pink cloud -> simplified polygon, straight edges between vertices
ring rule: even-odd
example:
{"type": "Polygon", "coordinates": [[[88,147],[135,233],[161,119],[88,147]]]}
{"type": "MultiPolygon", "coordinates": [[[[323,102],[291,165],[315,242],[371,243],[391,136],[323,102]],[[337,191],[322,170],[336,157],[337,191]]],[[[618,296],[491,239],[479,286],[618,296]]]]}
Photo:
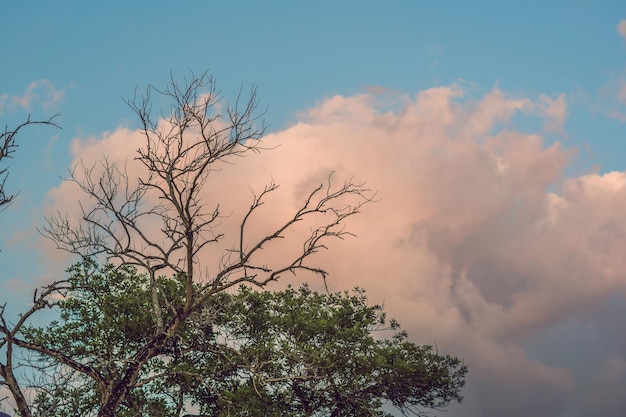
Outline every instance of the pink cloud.
{"type": "Polygon", "coordinates": [[[626,104],[626,80],[622,78],[623,79],[618,80],[618,92],[617,97],[620,103],[626,104]]]}
{"type": "MultiPolygon", "coordinates": [[[[232,243],[228,240],[250,203],[251,189],[259,190],[272,179],[281,186],[255,218],[254,234],[261,234],[293,212],[306,192],[336,170],[337,181],[354,175],[379,191],[380,202],[366,207],[348,226],[359,238],[333,242],[330,250],[317,256],[332,274],[328,281],[332,291],[360,286],[367,289],[373,303],[383,303],[419,343],[437,343],[440,349],[464,357],[470,365],[469,401],[486,415],[503,414],[513,404],[522,407],[534,403],[557,412],[568,395],[588,395],[577,391],[572,370],[540,362],[526,354],[524,343],[564,318],[587,311],[610,296],[626,294],[625,265],[622,254],[626,252],[626,174],[618,172],[565,179],[562,173],[575,152],[557,143],[547,143],[540,134],[516,132],[514,116],[519,113],[545,120],[546,130],[561,130],[568,112],[565,97],[511,98],[497,88],[478,100],[467,99],[462,88],[456,85],[424,90],[413,98],[380,90],[350,97],[334,96],[299,115],[299,123],[264,137],[263,146],[275,149],[246,157],[215,172],[207,187],[206,202],[219,203],[225,216],[219,228],[228,238],[205,258],[213,259],[232,243]]],[[[131,160],[142,139],[135,130],[119,129],[101,137],[75,141],[72,150],[76,159],[89,163],[107,154],[111,161],[126,163],[129,174],[139,175],[131,160]]],[[[49,209],[76,212],[77,191],[66,183],[51,191],[49,209]]],[[[270,262],[291,248],[283,246],[267,253],[270,262]]]]}
{"type": "Polygon", "coordinates": [[[624,38],[626,39],[626,19],[621,19],[619,24],[617,26],[618,33],[624,38]]]}
{"type": "Polygon", "coordinates": [[[40,106],[47,110],[54,109],[64,99],[65,91],[56,88],[52,82],[46,79],[40,79],[30,83],[23,95],[19,96],[11,96],[7,93],[0,95],[0,114],[2,114],[6,108],[20,107],[27,111],[31,111],[34,105],[40,106]]]}
{"type": "Polygon", "coordinates": [[[567,114],[567,105],[565,99],[565,95],[561,94],[556,98],[551,98],[545,95],[540,95],[538,106],[539,114],[543,115],[545,122],[545,129],[550,132],[562,132],[563,127],[567,114]]]}
{"type": "Polygon", "coordinates": [[[624,105],[626,105],[626,79],[624,74],[620,74],[617,78],[610,80],[600,91],[600,96],[601,102],[596,107],[605,113],[607,117],[614,119],[620,122],[626,122],[626,113],[624,110],[624,105]]]}

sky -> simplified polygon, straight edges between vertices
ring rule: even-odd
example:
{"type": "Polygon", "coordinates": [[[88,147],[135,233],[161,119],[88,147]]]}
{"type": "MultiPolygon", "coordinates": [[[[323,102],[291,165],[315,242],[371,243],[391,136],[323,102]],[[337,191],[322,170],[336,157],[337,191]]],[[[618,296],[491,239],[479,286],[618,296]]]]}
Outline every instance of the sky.
{"type": "Polygon", "coordinates": [[[18,152],[10,164],[8,191],[20,192],[14,203],[0,214],[0,288],[13,313],[25,306],[33,288],[60,276],[75,259],[54,250],[38,233],[47,214],[72,211],[82,196],[60,179],[79,161],[93,162],[104,155],[119,163],[131,162],[138,145],[138,119],[124,101],[151,84],[162,88],[169,80],[210,71],[226,100],[255,85],[268,128],[262,143],[273,150],[245,158],[216,175],[212,196],[235,216],[249,204],[250,190],[274,179],[282,192],[259,223],[288,216],[304,188],[336,170],[337,177],[364,180],[380,197],[347,225],[358,237],[336,242],[319,258],[331,274],[328,281],[331,290],[365,287],[372,303],[383,303],[417,343],[436,344],[439,350],[464,358],[470,370],[462,404],[450,406],[444,416],[535,416],[540,417],[623,416],[626,411],[626,88],[626,3],[619,1],[464,1],[170,2],[59,2],[1,2],[0,124],[12,127],[29,115],[38,120],[56,114],[61,129],[34,126],[20,133],[18,152]]]}

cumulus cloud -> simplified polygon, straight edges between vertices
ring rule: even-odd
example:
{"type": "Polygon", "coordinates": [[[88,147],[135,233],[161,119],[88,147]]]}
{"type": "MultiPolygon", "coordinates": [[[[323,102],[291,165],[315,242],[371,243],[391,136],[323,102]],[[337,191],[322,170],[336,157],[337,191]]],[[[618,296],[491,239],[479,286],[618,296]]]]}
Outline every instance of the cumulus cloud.
{"type": "Polygon", "coordinates": [[[6,93],[0,95],[0,115],[7,109],[20,107],[26,111],[31,111],[34,105],[41,106],[45,110],[49,110],[55,108],[64,98],[65,93],[64,90],[57,89],[52,82],[46,79],[40,79],[30,83],[23,95],[12,96],[6,93]]]}
{"type": "MultiPolygon", "coordinates": [[[[562,174],[575,152],[543,137],[548,132],[561,130],[568,111],[565,97],[512,98],[497,88],[477,100],[468,98],[460,85],[423,90],[413,97],[378,90],[350,97],[334,96],[300,114],[298,124],[265,136],[263,146],[276,149],[244,158],[215,172],[204,195],[208,202],[219,202],[226,215],[219,230],[229,235],[250,203],[250,188],[258,190],[272,178],[281,188],[254,221],[263,226],[289,216],[310,186],[325,180],[331,170],[338,179],[354,176],[378,190],[380,201],[367,207],[348,226],[359,238],[334,243],[319,258],[331,273],[328,283],[332,291],[359,286],[366,288],[373,303],[383,303],[419,343],[436,343],[439,349],[465,358],[470,368],[467,396],[468,408],[454,407],[449,415],[526,416],[531,403],[533,416],[557,416],[572,412],[580,416],[591,403],[602,416],[600,399],[606,404],[617,404],[626,384],[623,379],[623,352],[604,364],[595,384],[580,385],[577,368],[538,359],[529,353],[525,345],[564,320],[591,313],[609,298],[626,296],[626,264],[622,254],[626,252],[626,173],[618,172],[565,179],[562,174]],[[515,121],[518,114],[543,120],[546,128],[542,132],[526,133],[515,121]],[[621,388],[608,392],[603,387],[610,382],[621,388]],[[612,374],[608,369],[611,363],[622,366],[612,374]]],[[[74,160],[89,163],[107,154],[110,160],[125,163],[132,174],[132,158],[142,139],[135,130],[119,129],[100,137],[74,141],[74,160]]],[[[80,196],[67,182],[50,193],[50,210],[73,211],[80,196]]],[[[576,349],[575,342],[563,348],[576,349]]]]}

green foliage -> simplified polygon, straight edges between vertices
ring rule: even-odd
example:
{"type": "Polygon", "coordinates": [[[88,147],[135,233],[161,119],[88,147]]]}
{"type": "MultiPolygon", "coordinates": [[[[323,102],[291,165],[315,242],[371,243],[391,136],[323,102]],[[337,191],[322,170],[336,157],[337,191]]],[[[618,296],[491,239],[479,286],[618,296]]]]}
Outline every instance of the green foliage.
{"type": "MultiPolygon", "coordinates": [[[[460,359],[438,353],[430,346],[419,346],[412,343],[396,321],[388,319],[380,306],[368,306],[365,291],[357,288],[350,293],[319,294],[305,286],[275,292],[254,290],[243,286],[235,293],[220,292],[209,298],[202,309],[196,310],[159,353],[145,365],[129,396],[115,415],[122,416],[178,416],[193,407],[208,416],[384,416],[381,406],[387,403],[404,413],[419,412],[423,409],[444,407],[452,401],[462,401],[460,393],[467,369],[460,359]]],[[[59,305],[60,318],[45,328],[29,327],[25,333],[31,342],[47,346],[93,368],[107,381],[118,381],[126,363],[158,331],[150,306],[149,279],[129,266],[98,266],[92,261],[86,261],[69,269],[72,289],[59,305]]],[[[40,391],[35,404],[40,416],[95,416],[102,399],[98,384],[91,378],[69,373],[66,383],[52,391],[40,391]]],[[[182,280],[162,277],[158,279],[159,296],[167,320],[173,320],[184,298],[182,280]]],[[[48,357],[46,365],[58,375],[68,371],[64,366],[48,357]]]]}
{"type": "MultiPolygon", "coordinates": [[[[44,328],[30,326],[22,330],[27,341],[64,354],[68,358],[94,369],[103,380],[112,382],[120,379],[127,363],[133,356],[154,334],[156,329],[150,306],[149,280],[147,276],[138,274],[135,268],[127,265],[117,267],[110,264],[100,267],[92,260],[87,260],[68,269],[70,290],[66,297],[58,304],[59,318],[44,328]]],[[[63,364],[44,355],[40,359],[50,375],[70,375],[64,377],[69,383],[54,386],[54,390],[46,389],[39,391],[35,403],[38,416],[84,416],[95,415],[101,402],[101,389],[95,380],[83,374],[72,372],[63,364]]],[[[169,416],[174,408],[169,399],[169,388],[153,382],[137,388],[133,391],[117,415],[124,417],[146,412],[151,416],[169,416]]],[[[181,302],[181,285],[176,280],[161,277],[158,281],[161,301],[170,303],[181,302]]],[[[145,371],[149,374],[162,365],[162,361],[168,358],[163,354],[160,359],[151,361],[145,371]]]]}
{"type": "MultiPolygon", "coordinates": [[[[226,368],[221,377],[216,405],[208,403],[201,397],[196,398],[207,413],[211,410],[219,415],[258,416],[258,410],[265,410],[266,415],[308,416],[312,415],[327,416],[384,415],[380,410],[381,404],[388,402],[403,412],[418,411],[422,408],[443,408],[452,400],[461,401],[460,390],[463,386],[466,368],[459,359],[436,353],[431,346],[417,346],[407,340],[407,335],[394,320],[388,320],[380,306],[368,306],[365,291],[357,288],[351,293],[319,294],[304,286],[296,290],[292,288],[278,292],[257,292],[243,286],[237,294],[227,297],[230,306],[226,320],[213,327],[230,348],[226,368]],[[392,339],[378,339],[373,336],[378,332],[382,337],[385,331],[392,331],[392,339]]],[[[205,384],[216,384],[212,377],[205,384]]]]}

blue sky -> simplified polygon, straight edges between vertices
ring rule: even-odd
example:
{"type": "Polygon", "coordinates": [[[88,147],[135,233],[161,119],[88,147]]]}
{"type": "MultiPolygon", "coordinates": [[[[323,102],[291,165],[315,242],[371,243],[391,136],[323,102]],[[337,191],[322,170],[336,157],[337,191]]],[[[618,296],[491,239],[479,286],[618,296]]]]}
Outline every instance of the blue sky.
{"type": "MultiPolygon", "coordinates": [[[[9,190],[21,191],[17,201],[0,215],[4,292],[23,295],[59,268],[43,250],[35,228],[42,225],[45,211],[64,207],[51,192],[80,155],[71,152],[72,141],[84,144],[92,136],[100,142],[79,149],[109,149],[122,134],[119,128],[137,129],[137,121],[123,101],[150,84],[164,86],[172,73],[176,78],[209,70],[226,98],[233,98],[240,89],[256,85],[272,141],[298,143],[305,128],[320,135],[318,146],[327,150],[324,167],[334,160],[376,185],[386,199],[424,214],[397,224],[397,241],[411,241],[427,235],[420,249],[403,255],[423,266],[416,275],[448,273],[445,279],[474,295],[459,302],[452,290],[439,305],[457,314],[447,327],[436,329],[415,317],[416,300],[398,298],[394,313],[414,331],[432,331],[426,340],[441,339],[451,352],[468,358],[470,373],[466,404],[448,412],[454,416],[527,415],[526,411],[508,409],[515,394],[539,416],[583,416],[593,408],[599,416],[622,415],[626,385],[626,343],[617,336],[625,330],[618,322],[625,312],[626,275],[598,267],[609,264],[619,271],[625,198],[621,180],[626,166],[626,28],[621,35],[618,26],[626,16],[626,3],[618,1],[476,1],[212,2],[200,1],[178,2],[2,2],[0,13],[2,68],[0,72],[0,122],[11,127],[30,115],[40,119],[58,113],[61,130],[34,127],[20,135],[19,153],[10,165],[9,190]],[[402,138],[403,153],[389,155],[388,166],[359,153],[364,148],[386,145],[384,128],[358,129],[360,139],[347,142],[354,120],[363,120],[365,107],[381,115],[389,110],[399,118],[415,109],[414,130],[389,131],[388,138],[402,138]],[[502,183],[465,155],[494,153],[506,173],[502,183]],[[553,228],[548,235],[530,237],[519,208],[528,206],[536,226],[539,217],[553,228]],[[501,309],[511,317],[491,327],[468,320],[501,309]],[[486,183],[515,196],[509,204],[479,193],[486,183]],[[485,365],[480,352],[487,345],[513,365],[485,365]],[[422,158],[422,149],[443,149],[450,157],[449,165],[422,158]],[[581,270],[605,292],[567,279],[581,270]],[[610,248],[599,255],[571,242],[601,242],[610,248]],[[471,135],[471,146],[462,133],[484,116],[487,128],[471,135]],[[546,299],[560,284],[572,287],[548,309],[546,299]],[[564,259],[594,259],[598,259],[568,271],[564,259]],[[450,134],[422,137],[442,123],[450,134]],[[517,330],[505,336],[493,330],[509,324],[517,330]],[[541,311],[526,320],[520,312],[524,307],[541,311]],[[452,109],[452,122],[439,120],[445,109],[452,109]],[[450,334],[473,335],[465,345],[450,334]],[[400,185],[411,195],[393,199],[400,185]],[[421,164],[392,162],[404,156],[421,164]],[[568,247],[544,259],[544,251],[568,247]],[[461,89],[448,100],[447,89],[461,89]],[[502,218],[516,220],[504,228],[502,218]],[[609,237],[603,235],[607,228],[616,232],[609,237]],[[385,180],[395,170],[393,183],[385,180]]],[[[354,254],[367,249],[371,231],[338,250],[354,254]]],[[[412,281],[406,271],[397,271],[399,288],[412,281]]],[[[384,297],[393,299],[373,279],[363,279],[384,297]]],[[[364,213],[364,224],[377,228],[379,221],[364,213]]],[[[342,280],[348,288],[361,283],[355,278],[342,280]]],[[[379,216],[395,212],[381,203],[379,216]]],[[[376,266],[385,269],[385,258],[376,266]]]]}
{"type": "MultiPolygon", "coordinates": [[[[568,145],[588,144],[599,161],[589,158],[580,168],[600,162],[605,169],[621,168],[615,153],[622,124],[605,118],[596,109],[600,90],[621,74],[626,48],[615,29],[621,2],[551,2],[549,7],[540,2],[445,2],[399,2],[383,7],[377,2],[308,3],[278,2],[190,2],[180,5],[167,2],[116,4],[85,4],[78,2],[30,2],[3,6],[2,23],[8,35],[2,45],[3,55],[9,58],[2,81],[2,93],[21,96],[33,80],[47,79],[66,95],[57,110],[63,113],[63,138],[91,134],[134,123],[130,112],[120,99],[130,97],[135,89],[150,83],[162,85],[172,73],[211,70],[225,94],[236,92],[240,85],[257,85],[264,104],[268,107],[267,119],[272,129],[280,129],[294,120],[294,114],[333,94],[354,94],[369,86],[380,86],[408,93],[462,79],[473,84],[478,93],[496,86],[517,95],[568,94],[572,116],[568,121],[568,145]]],[[[3,111],[5,120],[20,116],[19,108],[3,111]]],[[[63,158],[63,145],[57,157],[63,158]]]]}

